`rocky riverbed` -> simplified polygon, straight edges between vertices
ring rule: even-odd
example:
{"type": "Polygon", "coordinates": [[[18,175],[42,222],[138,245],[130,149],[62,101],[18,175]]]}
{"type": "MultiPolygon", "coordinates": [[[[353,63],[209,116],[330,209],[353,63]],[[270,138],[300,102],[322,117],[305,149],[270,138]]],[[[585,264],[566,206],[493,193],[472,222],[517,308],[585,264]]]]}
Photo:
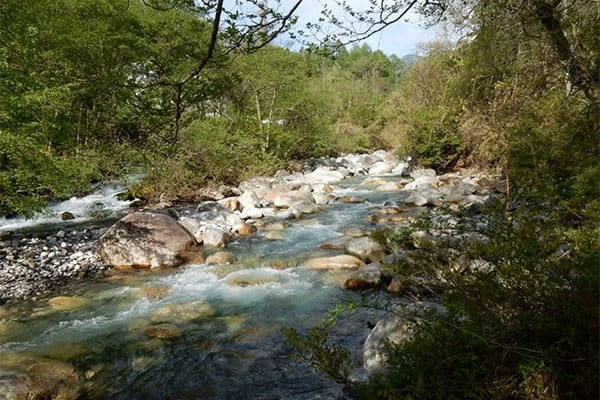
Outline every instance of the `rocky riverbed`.
{"type": "MultiPolygon", "coordinates": [[[[345,290],[380,287],[398,295],[399,302],[432,282],[419,282],[419,277],[399,280],[382,272],[379,264],[403,258],[407,254],[391,254],[368,236],[374,229],[402,227],[426,212],[451,225],[453,221],[444,208],[469,210],[472,214],[495,198],[494,177],[472,170],[439,175],[433,170],[416,168],[384,151],[307,161],[299,172],[280,171],[274,177],[257,177],[241,183],[238,187],[206,191],[206,202],[158,210],[133,210],[112,228],[64,229],[48,236],[18,237],[0,242],[0,292],[7,305],[0,307],[0,356],[8,362],[0,367],[0,387],[11,395],[28,392],[46,398],[74,399],[85,393],[89,398],[163,398],[203,392],[205,398],[237,398],[242,387],[253,398],[346,398],[339,386],[322,382],[307,366],[301,367],[288,359],[289,351],[278,332],[283,325],[305,331],[344,296],[345,290]]],[[[368,333],[366,319],[377,321],[382,315],[360,314],[351,324],[335,331],[335,338],[358,352],[357,365],[365,356],[363,375],[379,370],[383,341],[399,330],[399,341],[411,329],[395,321],[379,323],[362,351],[368,333]]],[[[414,235],[415,243],[440,237],[435,229],[414,235]]],[[[485,268],[472,260],[463,260],[464,267],[485,268]]]]}

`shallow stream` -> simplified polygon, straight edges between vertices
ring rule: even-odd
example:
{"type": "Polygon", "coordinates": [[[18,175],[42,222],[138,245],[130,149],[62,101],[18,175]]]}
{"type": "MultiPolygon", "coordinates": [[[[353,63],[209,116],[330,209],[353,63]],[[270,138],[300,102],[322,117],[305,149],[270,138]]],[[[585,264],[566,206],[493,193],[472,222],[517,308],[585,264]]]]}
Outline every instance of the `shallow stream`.
{"type": "MultiPolygon", "coordinates": [[[[284,343],[281,327],[290,327],[305,332],[327,314],[327,310],[349,294],[341,288],[345,273],[317,272],[302,266],[302,262],[311,257],[337,254],[341,252],[318,249],[321,243],[342,235],[342,229],[353,226],[374,229],[365,219],[388,202],[402,203],[404,192],[374,192],[372,186],[359,185],[364,176],[342,181],[336,194],[345,194],[368,199],[366,203],[352,204],[333,203],[323,212],[287,222],[283,240],[266,240],[262,229],[252,236],[237,239],[226,248],[239,259],[235,264],[223,266],[191,265],[172,270],[121,272],[106,278],[81,283],[64,288],[48,297],[75,296],[79,304],[49,305],[47,301],[20,304],[8,318],[9,324],[0,335],[0,369],[20,370],[37,361],[66,362],[76,367],[89,398],[132,399],[346,399],[342,386],[320,378],[309,366],[291,358],[294,349],[284,343]]],[[[333,330],[333,339],[354,349],[358,365],[362,343],[368,332],[366,321],[374,315],[364,313],[354,316],[333,330]]]]}

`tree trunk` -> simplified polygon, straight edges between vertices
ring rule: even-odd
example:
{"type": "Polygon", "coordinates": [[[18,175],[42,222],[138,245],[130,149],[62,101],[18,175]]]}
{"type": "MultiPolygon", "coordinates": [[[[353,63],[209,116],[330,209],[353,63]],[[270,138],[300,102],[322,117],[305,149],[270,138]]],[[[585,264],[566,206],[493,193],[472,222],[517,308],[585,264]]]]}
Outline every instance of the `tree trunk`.
{"type": "Polygon", "coordinates": [[[533,0],[536,16],[546,31],[553,46],[560,60],[564,63],[568,80],[576,87],[582,90],[591,101],[593,95],[591,89],[593,83],[599,83],[598,78],[591,75],[582,65],[574,53],[562,27],[560,17],[557,12],[559,1],[550,2],[547,0],[533,0]]]}

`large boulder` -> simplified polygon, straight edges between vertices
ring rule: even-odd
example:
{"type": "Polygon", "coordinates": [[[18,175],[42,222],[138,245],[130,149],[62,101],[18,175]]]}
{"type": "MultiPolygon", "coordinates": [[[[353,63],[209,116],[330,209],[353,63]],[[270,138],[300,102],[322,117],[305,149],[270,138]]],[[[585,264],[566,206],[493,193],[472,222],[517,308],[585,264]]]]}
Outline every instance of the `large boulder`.
{"type": "Polygon", "coordinates": [[[251,191],[247,191],[242,194],[242,195],[238,197],[238,201],[239,201],[243,209],[248,208],[257,208],[261,206],[260,201],[258,197],[255,192],[251,191]]]}
{"type": "Polygon", "coordinates": [[[439,182],[439,178],[436,176],[418,176],[414,181],[409,183],[404,186],[403,190],[417,190],[427,188],[434,188],[438,186],[439,182]]]}
{"type": "Polygon", "coordinates": [[[312,172],[305,175],[307,183],[313,184],[316,183],[327,183],[336,182],[341,180],[345,177],[344,173],[336,170],[332,170],[328,167],[319,167],[312,172]]]}
{"type": "Polygon", "coordinates": [[[136,212],[124,217],[111,227],[100,237],[97,252],[100,258],[113,267],[139,267],[144,268],[167,267],[176,267],[199,256],[201,245],[189,231],[179,224],[175,219],[163,214],[136,212]]]}
{"type": "Polygon", "coordinates": [[[382,283],[382,279],[383,275],[381,270],[376,262],[375,264],[370,264],[353,272],[351,276],[345,281],[344,286],[346,289],[353,290],[361,290],[380,286],[382,283]]]}
{"type": "Polygon", "coordinates": [[[409,341],[414,337],[415,329],[415,324],[400,318],[396,316],[392,316],[378,321],[374,328],[370,332],[364,344],[363,351],[363,365],[369,377],[373,377],[383,373],[389,368],[387,364],[389,356],[390,345],[400,345],[409,341]]]}
{"type": "Polygon", "coordinates": [[[275,197],[274,201],[274,205],[279,208],[289,208],[294,204],[300,202],[306,202],[314,204],[314,200],[313,196],[311,192],[306,190],[296,190],[294,191],[290,191],[286,193],[283,193],[275,197]]]}
{"type": "Polygon", "coordinates": [[[360,237],[349,240],[345,245],[344,249],[346,253],[357,257],[366,262],[372,262],[381,261],[385,256],[385,250],[379,243],[368,237],[360,237]]]}
{"type": "Polygon", "coordinates": [[[202,228],[199,233],[204,245],[214,247],[225,247],[229,242],[231,238],[231,234],[226,230],[220,227],[211,225],[207,225],[202,228]]]}
{"type": "Polygon", "coordinates": [[[377,162],[369,169],[368,174],[371,175],[381,175],[390,173],[393,169],[395,167],[396,163],[388,162],[384,161],[381,161],[377,162]]]}

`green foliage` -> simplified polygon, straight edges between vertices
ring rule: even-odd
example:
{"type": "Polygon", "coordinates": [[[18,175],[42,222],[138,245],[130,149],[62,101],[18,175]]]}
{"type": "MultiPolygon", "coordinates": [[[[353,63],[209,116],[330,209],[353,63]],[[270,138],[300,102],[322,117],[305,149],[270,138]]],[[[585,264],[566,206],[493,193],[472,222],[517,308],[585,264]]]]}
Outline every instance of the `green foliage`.
{"type": "Polygon", "coordinates": [[[322,326],[314,326],[305,337],[301,337],[295,329],[285,328],[281,331],[286,338],[287,344],[294,346],[297,351],[297,356],[301,359],[308,362],[317,370],[327,375],[339,383],[346,383],[351,371],[350,352],[343,347],[337,344],[328,342],[328,336],[326,328],[322,326]]]}

